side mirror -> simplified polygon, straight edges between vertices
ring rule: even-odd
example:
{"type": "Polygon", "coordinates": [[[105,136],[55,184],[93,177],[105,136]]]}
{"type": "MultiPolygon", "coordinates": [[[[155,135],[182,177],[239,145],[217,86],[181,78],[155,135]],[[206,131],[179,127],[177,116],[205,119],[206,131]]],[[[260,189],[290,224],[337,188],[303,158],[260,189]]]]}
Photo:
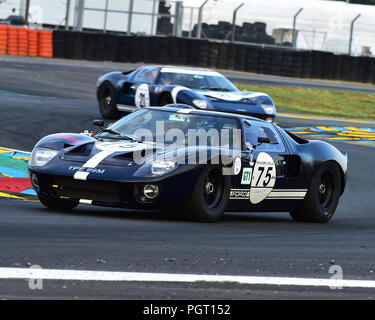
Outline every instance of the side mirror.
{"type": "Polygon", "coordinates": [[[263,144],[261,143],[265,143],[270,144],[271,142],[270,138],[266,137],[258,137],[258,143],[263,144]]]}
{"type": "Polygon", "coordinates": [[[105,127],[104,126],[104,120],[93,120],[92,124],[95,126],[97,126],[101,128],[105,127]]]}

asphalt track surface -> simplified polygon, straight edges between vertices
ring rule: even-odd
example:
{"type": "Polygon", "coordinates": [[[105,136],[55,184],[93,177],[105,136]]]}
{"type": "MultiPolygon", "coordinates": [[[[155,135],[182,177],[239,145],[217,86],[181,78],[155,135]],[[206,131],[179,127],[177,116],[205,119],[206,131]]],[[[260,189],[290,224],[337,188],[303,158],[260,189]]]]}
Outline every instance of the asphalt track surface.
{"type": "MultiPolygon", "coordinates": [[[[330,278],[328,271],[332,265],[342,266],[344,279],[375,280],[375,220],[374,211],[375,197],[373,164],[375,157],[373,148],[341,143],[332,143],[349,154],[349,174],[347,187],[333,218],[328,224],[294,223],[287,213],[226,213],[225,218],[216,224],[186,222],[175,215],[144,213],[80,205],[74,212],[54,212],[35,202],[0,198],[1,217],[0,228],[0,267],[28,267],[36,264],[45,269],[55,269],[235,275],[282,277],[330,278]]],[[[1,125],[0,146],[30,151],[37,140],[48,134],[58,132],[79,132],[85,129],[92,129],[91,121],[100,117],[94,95],[96,78],[104,72],[116,69],[120,65],[107,63],[97,65],[93,63],[0,57],[0,89],[22,94],[0,94],[1,125]]],[[[196,299],[375,299],[375,289],[352,289],[332,290],[326,287],[306,287],[254,285],[240,285],[232,283],[94,282],[44,280],[43,290],[30,290],[26,280],[0,280],[0,298],[14,299],[59,298],[196,299]]],[[[281,126],[345,125],[343,122],[280,118],[281,126]]],[[[121,65],[126,69],[133,66],[121,65]]],[[[349,123],[347,125],[364,125],[349,123]]]]}

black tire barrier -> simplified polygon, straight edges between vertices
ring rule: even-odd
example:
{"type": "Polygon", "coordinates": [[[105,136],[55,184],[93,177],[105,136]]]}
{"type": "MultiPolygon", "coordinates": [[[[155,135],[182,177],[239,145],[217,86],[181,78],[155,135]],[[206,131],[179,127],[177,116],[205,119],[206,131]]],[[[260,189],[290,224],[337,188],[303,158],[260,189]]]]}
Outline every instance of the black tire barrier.
{"type": "Polygon", "coordinates": [[[120,36],[118,40],[118,45],[116,55],[116,61],[121,62],[129,62],[129,45],[128,36],[120,36]]]}
{"type": "Polygon", "coordinates": [[[117,57],[118,44],[119,40],[119,36],[115,35],[107,35],[104,39],[104,45],[105,51],[104,60],[109,61],[116,61],[117,57]]]}
{"type": "MultiPolygon", "coordinates": [[[[79,32],[56,30],[53,33],[53,56],[57,58],[92,60],[96,61],[141,62],[159,64],[174,64],[223,69],[227,69],[258,73],[295,77],[355,81],[370,83],[375,83],[375,59],[370,57],[356,57],[319,51],[298,51],[286,48],[272,48],[197,39],[156,36],[132,36],[109,33],[79,32]]],[[[259,37],[263,37],[261,24],[250,24],[243,27],[250,28],[257,28],[259,37]]]]}
{"type": "Polygon", "coordinates": [[[246,46],[242,45],[237,45],[236,53],[235,64],[234,69],[240,71],[245,71],[246,67],[246,46]]]}
{"type": "Polygon", "coordinates": [[[227,63],[225,67],[225,69],[233,70],[235,69],[237,52],[237,45],[233,44],[229,44],[228,46],[227,44],[227,63]]]}
{"type": "Polygon", "coordinates": [[[219,51],[219,46],[220,44],[216,42],[211,41],[209,42],[208,51],[208,56],[207,67],[211,68],[215,68],[217,64],[218,55],[219,51]]]}
{"type": "Polygon", "coordinates": [[[218,49],[218,55],[217,59],[216,68],[221,69],[226,69],[227,67],[228,52],[228,48],[227,44],[223,43],[220,43],[218,49]]]}
{"type": "Polygon", "coordinates": [[[209,42],[206,40],[200,40],[198,43],[198,56],[197,65],[200,67],[207,67],[208,65],[209,46],[209,42]]]}
{"type": "Polygon", "coordinates": [[[183,65],[187,65],[188,61],[188,42],[186,38],[178,38],[177,44],[178,46],[178,55],[177,64],[183,65]]]}

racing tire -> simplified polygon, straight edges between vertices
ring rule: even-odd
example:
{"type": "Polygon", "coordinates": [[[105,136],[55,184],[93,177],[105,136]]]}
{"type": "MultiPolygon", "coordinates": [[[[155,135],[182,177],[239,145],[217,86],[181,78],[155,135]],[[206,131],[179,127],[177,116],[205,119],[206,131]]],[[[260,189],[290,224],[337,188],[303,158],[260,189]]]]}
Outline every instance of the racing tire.
{"type": "Polygon", "coordinates": [[[296,221],[305,222],[324,223],[329,221],[332,217],[337,207],[341,193],[341,175],[338,167],[335,163],[330,162],[323,164],[313,177],[312,182],[304,200],[298,208],[290,212],[291,217],[296,221]]]}
{"type": "Polygon", "coordinates": [[[170,94],[163,94],[160,100],[160,106],[163,106],[174,103],[174,102],[170,94]]]}
{"type": "Polygon", "coordinates": [[[230,184],[231,186],[230,176],[222,174],[222,168],[219,166],[209,166],[204,169],[196,184],[193,192],[187,202],[183,210],[184,216],[189,220],[205,222],[216,222],[222,217],[227,206],[229,200],[230,184]]]}
{"type": "Polygon", "coordinates": [[[38,197],[40,201],[45,207],[56,210],[71,210],[78,206],[78,202],[69,200],[57,199],[40,195],[39,193],[38,197]]]}
{"type": "Polygon", "coordinates": [[[101,88],[100,90],[99,99],[99,106],[100,112],[103,118],[110,119],[116,119],[120,117],[120,114],[117,108],[116,102],[115,99],[114,89],[112,85],[108,83],[104,83],[101,88]]]}

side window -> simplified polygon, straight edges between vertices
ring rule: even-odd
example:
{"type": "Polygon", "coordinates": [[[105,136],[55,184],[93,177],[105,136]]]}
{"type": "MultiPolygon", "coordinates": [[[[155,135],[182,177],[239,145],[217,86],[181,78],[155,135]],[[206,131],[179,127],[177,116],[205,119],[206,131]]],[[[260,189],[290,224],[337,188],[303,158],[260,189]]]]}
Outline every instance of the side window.
{"type": "Polygon", "coordinates": [[[267,123],[255,123],[253,122],[251,126],[244,124],[245,132],[245,143],[249,143],[253,147],[258,144],[258,137],[262,137],[269,138],[271,143],[263,143],[255,148],[259,151],[280,152],[285,152],[285,147],[278,133],[272,125],[267,123]]]}
{"type": "Polygon", "coordinates": [[[155,83],[156,77],[158,72],[157,68],[150,69],[148,68],[138,73],[134,79],[135,82],[151,84],[155,83]]]}

